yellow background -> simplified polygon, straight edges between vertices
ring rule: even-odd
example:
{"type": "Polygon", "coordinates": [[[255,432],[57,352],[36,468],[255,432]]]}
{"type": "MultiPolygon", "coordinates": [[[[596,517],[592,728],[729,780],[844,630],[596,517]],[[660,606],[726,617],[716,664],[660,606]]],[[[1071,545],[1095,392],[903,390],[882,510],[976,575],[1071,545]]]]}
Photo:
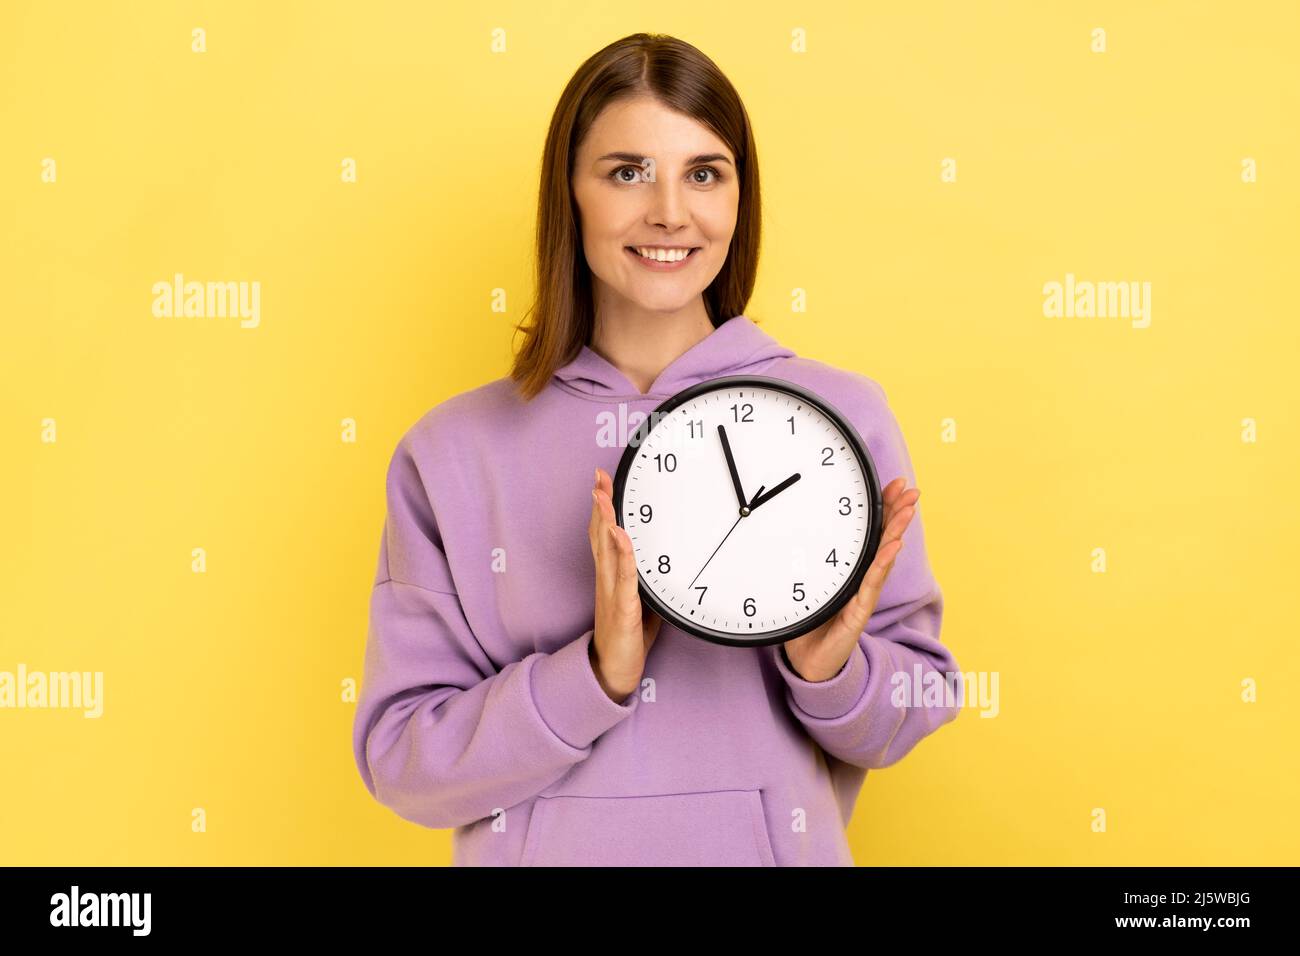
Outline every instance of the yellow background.
{"type": "Polygon", "coordinates": [[[540,148],[558,93],[582,60],[608,42],[641,29],[678,35],[713,57],[745,98],[758,138],[766,215],[759,287],[747,314],[799,353],[864,372],[885,386],[917,467],[931,560],[947,601],[943,635],[964,670],[999,673],[1000,714],[987,720],[971,707],[896,766],[869,774],[849,835],[860,864],[1294,864],[1300,861],[1295,567],[1300,529],[1296,271],[1300,201],[1300,6],[1294,3],[761,3],[692,5],[313,3],[5,3],[0,14],[0,256],[4,310],[0,397],[0,669],[103,670],[105,713],[0,710],[0,862],[7,864],[414,864],[450,862],[450,835],[406,823],[369,797],[354,766],[344,680],[359,678],[384,505],[383,474],[397,437],[432,404],[506,373],[513,327],[527,306],[540,148]],[[179,271],[191,280],[261,282],[261,326],[244,330],[235,319],[155,319],[151,286],[179,271]],[[1152,324],[1044,317],[1043,283],[1077,279],[1152,283],[1152,324]],[[58,443],[40,442],[42,419],[57,420],[58,443]],[[190,571],[193,547],[207,549],[207,573],[190,571]],[[359,182],[341,182],[343,158],[356,158],[359,182]],[[357,420],[358,442],[340,441],[342,419],[357,420]],[[957,182],[940,182],[943,158],[957,160],[957,182]],[[191,52],[193,28],[206,29],[207,53],[191,52]],[[1092,549],[1106,549],[1107,573],[1092,572],[1092,549]],[[1257,161],[1258,182],[1241,181],[1244,157],[1257,161]],[[57,161],[57,183],[41,182],[43,159],[57,161]],[[207,811],[207,832],[191,832],[193,808],[207,811]],[[1107,52],[1091,52],[1093,28],[1105,28],[1107,52]],[[1257,421],[1258,441],[1242,442],[1242,419],[1257,421]],[[507,291],[507,313],[491,310],[493,289],[507,291]],[[1245,678],[1257,681],[1258,702],[1241,701],[1245,678]],[[1107,832],[1092,831],[1092,809],[1105,808],[1107,832]],[[790,49],[796,29],[807,30],[807,53],[790,49]],[[505,30],[506,52],[491,52],[493,29],[505,30]]]}

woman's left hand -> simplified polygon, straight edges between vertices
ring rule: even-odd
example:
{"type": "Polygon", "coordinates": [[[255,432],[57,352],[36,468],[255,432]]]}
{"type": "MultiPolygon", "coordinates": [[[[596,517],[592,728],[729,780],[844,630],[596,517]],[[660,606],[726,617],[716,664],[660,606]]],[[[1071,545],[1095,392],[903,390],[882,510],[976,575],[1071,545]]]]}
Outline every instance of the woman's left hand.
{"type": "Polygon", "coordinates": [[[857,592],[834,618],[812,631],[784,643],[787,660],[799,676],[808,681],[821,682],[836,676],[847,662],[874,611],[884,584],[902,547],[902,535],[915,512],[915,504],[921,494],[918,488],[905,490],[906,475],[894,480],[883,492],[884,514],[883,522],[885,527],[876,555],[857,592]]]}

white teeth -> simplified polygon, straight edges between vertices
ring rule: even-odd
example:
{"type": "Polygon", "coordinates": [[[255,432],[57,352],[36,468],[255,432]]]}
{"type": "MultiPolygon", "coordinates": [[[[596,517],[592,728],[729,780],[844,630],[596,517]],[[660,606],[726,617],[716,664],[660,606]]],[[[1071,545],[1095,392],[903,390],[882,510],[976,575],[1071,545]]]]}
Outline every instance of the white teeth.
{"type": "Polygon", "coordinates": [[[682,260],[690,253],[691,249],[679,249],[673,250],[657,249],[653,249],[646,247],[635,247],[637,252],[643,257],[662,262],[674,262],[682,260]]]}

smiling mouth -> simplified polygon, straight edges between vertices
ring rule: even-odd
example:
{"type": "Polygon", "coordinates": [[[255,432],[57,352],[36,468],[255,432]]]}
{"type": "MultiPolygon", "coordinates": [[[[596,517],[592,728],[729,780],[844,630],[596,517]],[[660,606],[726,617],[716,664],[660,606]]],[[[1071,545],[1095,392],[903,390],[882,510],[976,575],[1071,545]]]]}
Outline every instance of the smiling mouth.
{"type": "Polygon", "coordinates": [[[643,247],[652,255],[645,255],[640,248],[626,245],[625,250],[648,262],[654,262],[666,264],[672,264],[686,260],[698,252],[700,247],[691,247],[683,254],[680,249],[666,250],[661,250],[650,247],[643,247]]]}

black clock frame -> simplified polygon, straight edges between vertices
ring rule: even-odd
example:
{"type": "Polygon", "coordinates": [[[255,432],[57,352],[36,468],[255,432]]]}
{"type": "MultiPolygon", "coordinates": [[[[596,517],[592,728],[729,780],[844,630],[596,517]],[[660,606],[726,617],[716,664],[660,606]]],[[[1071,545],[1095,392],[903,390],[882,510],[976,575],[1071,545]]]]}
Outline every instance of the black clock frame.
{"type": "Polygon", "coordinates": [[[736,375],[709,379],[687,387],[664,401],[649,414],[629,439],[616,471],[613,482],[613,503],[618,525],[624,528],[623,499],[626,480],[639,449],[655,426],[677,407],[705,393],[728,388],[752,387],[784,392],[815,408],[836,425],[848,440],[867,482],[871,513],[867,539],[848,578],[823,606],[808,617],[759,639],[741,640],[731,633],[709,628],[685,617],[665,604],[647,584],[638,565],[639,597],[666,621],[686,633],[716,644],[749,647],[768,646],[790,640],[817,628],[837,614],[857,591],[877,552],[883,531],[883,496],[876,468],[865,443],[851,423],[827,401],[809,390],[785,379],[758,375],[736,375]]]}

